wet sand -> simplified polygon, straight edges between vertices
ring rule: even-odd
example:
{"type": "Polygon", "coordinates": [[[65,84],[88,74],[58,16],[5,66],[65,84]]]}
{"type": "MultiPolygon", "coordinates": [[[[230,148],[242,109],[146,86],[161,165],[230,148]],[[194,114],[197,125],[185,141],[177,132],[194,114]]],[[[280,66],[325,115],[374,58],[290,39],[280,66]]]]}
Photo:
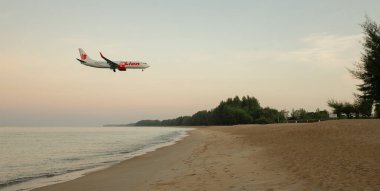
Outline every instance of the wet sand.
{"type": "Polygon", "coordinates": [[[37,191],[90,190],[131,190],[135,191],[156,190],[260,190],[268,191],[285,190],[380,190],[380,120],[338,120],[307,124],[246,125],[224,127],[200,127],[190,133],[189,137],[172,146],[165,147],[158,150],[126,161],[101,171],[95,172],[78,179],[37,189],[37,191]]]}

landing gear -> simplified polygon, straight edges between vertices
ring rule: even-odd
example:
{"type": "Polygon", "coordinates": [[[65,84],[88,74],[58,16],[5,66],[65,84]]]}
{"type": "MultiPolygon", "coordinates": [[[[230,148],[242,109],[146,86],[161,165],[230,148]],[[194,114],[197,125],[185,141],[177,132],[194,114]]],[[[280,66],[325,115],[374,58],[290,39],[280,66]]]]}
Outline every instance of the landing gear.
{"type": "Polygon", "coordinates": [[[117,72],[115,71],[117,70],[113,69],[114,72],[117,72]]]}

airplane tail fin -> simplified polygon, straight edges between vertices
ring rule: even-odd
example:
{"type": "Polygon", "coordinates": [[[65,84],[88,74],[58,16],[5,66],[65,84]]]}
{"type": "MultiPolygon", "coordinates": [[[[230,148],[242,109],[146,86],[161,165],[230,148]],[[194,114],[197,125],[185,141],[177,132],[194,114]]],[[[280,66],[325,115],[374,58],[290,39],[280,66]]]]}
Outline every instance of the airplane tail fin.
{"type": "Polygon", "coordinates": [[[91,59],[82,48],[79,48],[80,57],[82,61],[88,62],[92,62],[95,61],[91,59]]]}

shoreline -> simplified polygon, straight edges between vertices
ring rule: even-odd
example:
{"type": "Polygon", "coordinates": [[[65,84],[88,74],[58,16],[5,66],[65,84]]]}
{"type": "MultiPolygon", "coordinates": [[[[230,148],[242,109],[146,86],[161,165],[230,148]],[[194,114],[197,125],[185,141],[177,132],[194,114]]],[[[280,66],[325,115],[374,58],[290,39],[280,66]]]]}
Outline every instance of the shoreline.
{"type": "MultiPolygon", "coordinates": [[[[91,172],[86,173],[82,176],[75,179],[62,182],[55,184],[45,186],[32,189],[31,191],[57,190],[99,190],[97,186],[94,187],[90,186],[92,181],[95,180],[114,176],[114,173],[120,173],[119,168],[125,169],[125,168],[129,169],[134,170],[133,165],[137,165],[141,168],[141,161],[146,164],[146,159],[151,160],[155,158],[163,152],[167,152],[173,147],[181,143],[181,147],[188,145],[193,143],[193,141],[187,141],[197,129],[187,131],[185,136],[171,144],[166,145],[140,155],[135,156],[126,160],[120,162],[109,166],[103,169],[98,170],[91,172]],[[88,185],[84,187],[80,186],[83,182],[88,185]]],[[[131,178],[127,180],[128,190],[129,190],[138,186],[138,180],[144,179],[146,174],[142,176],[138,174],[131,178]]],[[[100,190],[108,190],[109,188],[108,186],[104,187],[103,185],[100,190]]],[[[124,186],[123,188],[114,189],[117,190],[124,190],[124,186]]],[[[113,182],[111,179],[111,185],[113,182]]]]}
{"type": "Polygon", "coordinates": [[[8,191],[19,190],[32,190],[53,185],[56,184],[63,183],[77,179],[99,171],[105,170],[113,166],[124,162],[134,158],[154,151],[161,148],[170,146],[175,144],[188,136],[189,132],[193,129],[188,128],[183,131],[179,131],[178,130],[179,134],[164,141],[160,141],[154,144],[148,144],[141,148],[137,150],[130,152],[123,157],[123,159],[119,160],[115,159],[109,162],[96,163],[88,168],[81,168],[77,170],[73,170],[60,174],[49,176],[49,175],[32,178],[28,180],[20,182],[21,183],[10,184],[4,187],[0,188],[0,190],[8,191]]]}
{"type": "Polygon", "coordinates": [[[74,180],[36,189],[32,191],[97,190],[131,190],[135,191],[152,190],[248,190],[284,190],[376,190],[380,190],[380,152],[380,139],[380,120],[338,120],[307,124],[242,125],[226,127],[198,127],[194,130],[188,132],[189,136],[171,146],[163,147],[151,152],[114,165],[107,169],[91,173],[74,180]]]}

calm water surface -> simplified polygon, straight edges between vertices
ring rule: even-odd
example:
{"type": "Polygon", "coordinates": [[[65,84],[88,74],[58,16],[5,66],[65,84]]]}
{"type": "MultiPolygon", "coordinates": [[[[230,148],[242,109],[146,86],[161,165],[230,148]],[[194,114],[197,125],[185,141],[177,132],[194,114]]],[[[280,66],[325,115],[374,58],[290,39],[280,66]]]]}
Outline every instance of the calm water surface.
{"type": "Polygon", "coordinates": [[[106,167],[110,165],[156,149],[163,146],[172,144],[176,141],[186,136],[187,128],[130,127],[72,127],[68,128],[60,127],[45,127],[41,128],[33,127],[0,127],[0,191],[19,190],[27,190],[49,184],[65,181],[79,177],[85,173],[97,169],[106,167]]]}

